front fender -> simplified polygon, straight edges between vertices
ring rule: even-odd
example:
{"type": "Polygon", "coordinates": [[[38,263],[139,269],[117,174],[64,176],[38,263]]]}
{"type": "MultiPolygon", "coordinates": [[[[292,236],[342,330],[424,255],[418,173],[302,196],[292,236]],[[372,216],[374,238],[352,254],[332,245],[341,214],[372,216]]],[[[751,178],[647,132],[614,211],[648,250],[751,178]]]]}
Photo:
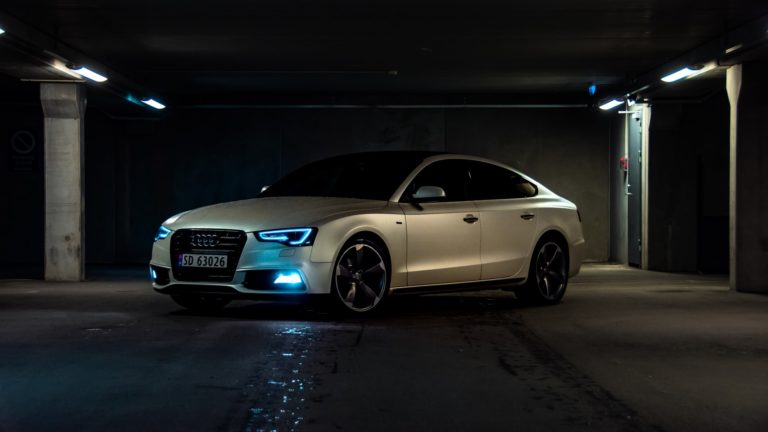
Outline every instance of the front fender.
{"type": "Polygon", "coordinates": [[[391,287],[405,286],[406,280],[406,250],[407,232],[404,215],[399,207],[389,206],[381,211],[374,213],[357,214],[340,217],[317,224],[318,232],[314,242],[310,259],[313,262],[331,263],[335,261],[345,243],[361,233],[370,233],[380,238],[390,257],[391,271],[391,287]]]}

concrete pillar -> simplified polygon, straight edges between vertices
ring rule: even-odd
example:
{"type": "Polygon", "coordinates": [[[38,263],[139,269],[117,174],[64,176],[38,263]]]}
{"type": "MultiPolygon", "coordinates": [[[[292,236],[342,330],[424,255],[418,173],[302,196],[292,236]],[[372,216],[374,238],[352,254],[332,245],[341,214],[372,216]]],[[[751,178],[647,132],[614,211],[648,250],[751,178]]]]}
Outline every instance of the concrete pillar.
{"type": "Polygon", "coordinates": [[[736,291],[768,293],[768,175],[768,91],[768,62],[753,62],[731,67],[728,71],[726,85],[731,106],[730,159],[730,230],[730,287],[736,291]]]}
{"type": "Polygon", "coordinates": [[[70,83],[42,83],[40,87],[41,102],[44,114],[45,146],[45,279],[53,281],[78,281],[84,279],[84,230],[83,165],[84,118],[86,104],[84,87],[80,84],[70,83]]]}

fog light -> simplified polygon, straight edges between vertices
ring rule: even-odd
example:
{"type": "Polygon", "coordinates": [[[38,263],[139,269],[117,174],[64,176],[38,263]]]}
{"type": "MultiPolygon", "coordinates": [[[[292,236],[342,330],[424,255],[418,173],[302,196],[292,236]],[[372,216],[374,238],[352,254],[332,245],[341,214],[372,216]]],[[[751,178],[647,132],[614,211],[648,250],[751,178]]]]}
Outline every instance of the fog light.
{"type": "Polygon", "coordinates": [[[156,281],[157,279],[157,274],[155,270],[151,268],[150,269],[150,273],[152,281],[156,281]]]}
{"type": "Polygon", "coordinates": [[[293,271],[289,272],[278,273],[277,276],[273,282],[275,284],[281,284],[292,285],[301,284],[302,282],[301,278],[298,272],[293,271]]]}

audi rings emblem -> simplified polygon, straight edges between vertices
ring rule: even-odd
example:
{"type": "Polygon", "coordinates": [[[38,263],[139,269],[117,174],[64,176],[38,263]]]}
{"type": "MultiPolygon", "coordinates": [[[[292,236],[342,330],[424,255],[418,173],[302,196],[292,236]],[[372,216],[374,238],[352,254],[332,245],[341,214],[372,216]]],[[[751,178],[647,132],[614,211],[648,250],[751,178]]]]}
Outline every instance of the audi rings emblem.
{"type": "Polygon", "coordinates": [[[196,233],[192,235],[190,242],[191,245],[197,247],[212,247],[217,246],[220,242],[219,238],[217,234],[206,234],[196,233]]]}

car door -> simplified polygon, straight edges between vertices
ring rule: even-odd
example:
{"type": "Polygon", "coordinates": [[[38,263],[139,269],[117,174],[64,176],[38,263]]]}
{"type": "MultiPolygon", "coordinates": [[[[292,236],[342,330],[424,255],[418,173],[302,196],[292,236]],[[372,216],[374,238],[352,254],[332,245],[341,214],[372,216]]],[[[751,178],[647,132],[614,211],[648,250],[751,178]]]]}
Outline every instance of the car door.
{"type": "Polygon", "coordinates": [[[412,286],[475,281],[480,279],[480,241],[482,221],[477,218],[475,204],[467,198],[468,178],[467,162],[462,160],[442,160],[434,162],[423,169],[407,188],[399,204],[405,215],[407,234],[407,255],[408,285],[412,286]],[[422,186],[437,186],[444,190],[446,196],[442,199],[414,202],[412,195],[422,186]]]}
{"type": "Polygon", "coordinates": [[[528,255],[533,245],[537,221],[536,212],[531,199],[537,194],[536,186],[515,172],[500,166],[473,160],[470,164],[470,179],[469,197],[474,200],[481,222],[481,278],[485,280],[514,277],[529,259],[528,255]]]}

